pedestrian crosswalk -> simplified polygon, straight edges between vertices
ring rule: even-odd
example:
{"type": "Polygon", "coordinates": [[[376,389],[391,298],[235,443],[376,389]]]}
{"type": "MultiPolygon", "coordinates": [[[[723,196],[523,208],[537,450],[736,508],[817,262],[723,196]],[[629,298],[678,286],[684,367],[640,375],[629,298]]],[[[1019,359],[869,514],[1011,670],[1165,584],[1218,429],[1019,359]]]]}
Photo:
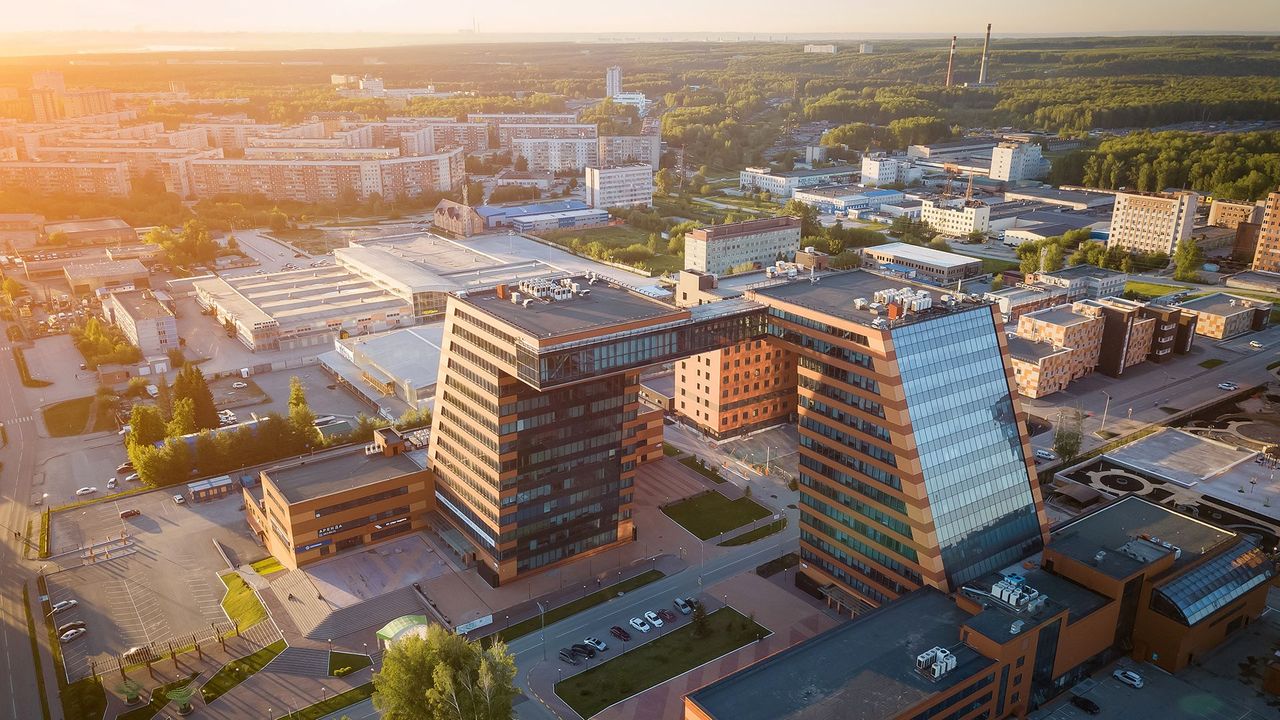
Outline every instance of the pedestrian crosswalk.
{"type": "Polygon", "coordinates": [[[15,424],[33,421],[34,417],[31,415],[27,415],[19,417],[10,418],[3,421],[4,424],[15,424]]]}

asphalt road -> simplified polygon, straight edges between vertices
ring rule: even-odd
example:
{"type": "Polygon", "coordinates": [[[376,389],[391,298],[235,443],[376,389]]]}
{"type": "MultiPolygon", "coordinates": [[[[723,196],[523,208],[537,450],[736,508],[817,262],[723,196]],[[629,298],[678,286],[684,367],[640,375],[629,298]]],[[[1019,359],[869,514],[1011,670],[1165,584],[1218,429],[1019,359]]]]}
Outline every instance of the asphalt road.
{"type": "Polygon", "coordinates": [[[9,344],[0,345],[0,418],[7,434],[7,443],[0,450],[0,525],[4,526],[4,539],[0,546],[0,664],[0,720],[28,720],[39,715],[39,699],[21,590],[33,573],[22,557],[22,542],[14,537],[14,531],[24,532],[30,511],[26,504],[31,492],[30,486],[36,454],[37,432],[32,408],[27,406],[9,344]]]}

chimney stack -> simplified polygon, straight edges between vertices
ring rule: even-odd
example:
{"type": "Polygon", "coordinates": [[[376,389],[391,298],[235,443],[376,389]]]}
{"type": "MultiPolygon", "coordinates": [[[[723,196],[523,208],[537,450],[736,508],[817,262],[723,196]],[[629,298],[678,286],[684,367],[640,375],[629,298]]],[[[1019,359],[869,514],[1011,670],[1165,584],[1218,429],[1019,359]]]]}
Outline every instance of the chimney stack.
{"type": "Polygon", "coordinates": [[[978,81],[978,85],[985,85],[987,81],[987,67],[991,29],[991,23],[987,24],[986,31],[978,81]]]}
{"type": "Polygon", "coordinates": [[[953,36],[951,43],[946,74],[945,87],[949,89],[952,85],[953,79],[953,67],[955,52],[956,52],[957,36],[953,36]]]}

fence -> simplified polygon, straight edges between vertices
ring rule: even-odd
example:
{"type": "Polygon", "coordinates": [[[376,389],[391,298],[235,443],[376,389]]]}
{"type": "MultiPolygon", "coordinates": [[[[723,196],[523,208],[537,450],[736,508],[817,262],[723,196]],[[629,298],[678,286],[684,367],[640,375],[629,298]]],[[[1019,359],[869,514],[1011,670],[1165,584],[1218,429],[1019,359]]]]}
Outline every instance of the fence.
{"type": "MultiPolygon", "coordinates": [[[[132,666],[146,665],[168,659],[174,659],[178,654],[219,642],[238,633],[234,622],[227,621],[210,623],[210,630],[176,636],[164,642],[151,642],[103,660],[87,659],[90,674],[95,677],[114,672],[122,673],[132,666]]],[[[80,678],[68,677],[70,683],[80,678]]]]}

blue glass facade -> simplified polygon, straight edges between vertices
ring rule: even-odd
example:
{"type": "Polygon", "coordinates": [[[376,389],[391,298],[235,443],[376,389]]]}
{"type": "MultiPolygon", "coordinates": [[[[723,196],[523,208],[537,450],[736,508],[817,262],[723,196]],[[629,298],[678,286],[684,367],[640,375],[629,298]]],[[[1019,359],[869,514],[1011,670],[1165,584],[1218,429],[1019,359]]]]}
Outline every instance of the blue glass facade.
{"type": "Polygon", "coordinates": [[[898,328],[892,334],[908,409],[947,580],[952,588],[1016,561],[1042,547],[1041,531],[996,327],[989,308],[984,307],[898,328]]]}

